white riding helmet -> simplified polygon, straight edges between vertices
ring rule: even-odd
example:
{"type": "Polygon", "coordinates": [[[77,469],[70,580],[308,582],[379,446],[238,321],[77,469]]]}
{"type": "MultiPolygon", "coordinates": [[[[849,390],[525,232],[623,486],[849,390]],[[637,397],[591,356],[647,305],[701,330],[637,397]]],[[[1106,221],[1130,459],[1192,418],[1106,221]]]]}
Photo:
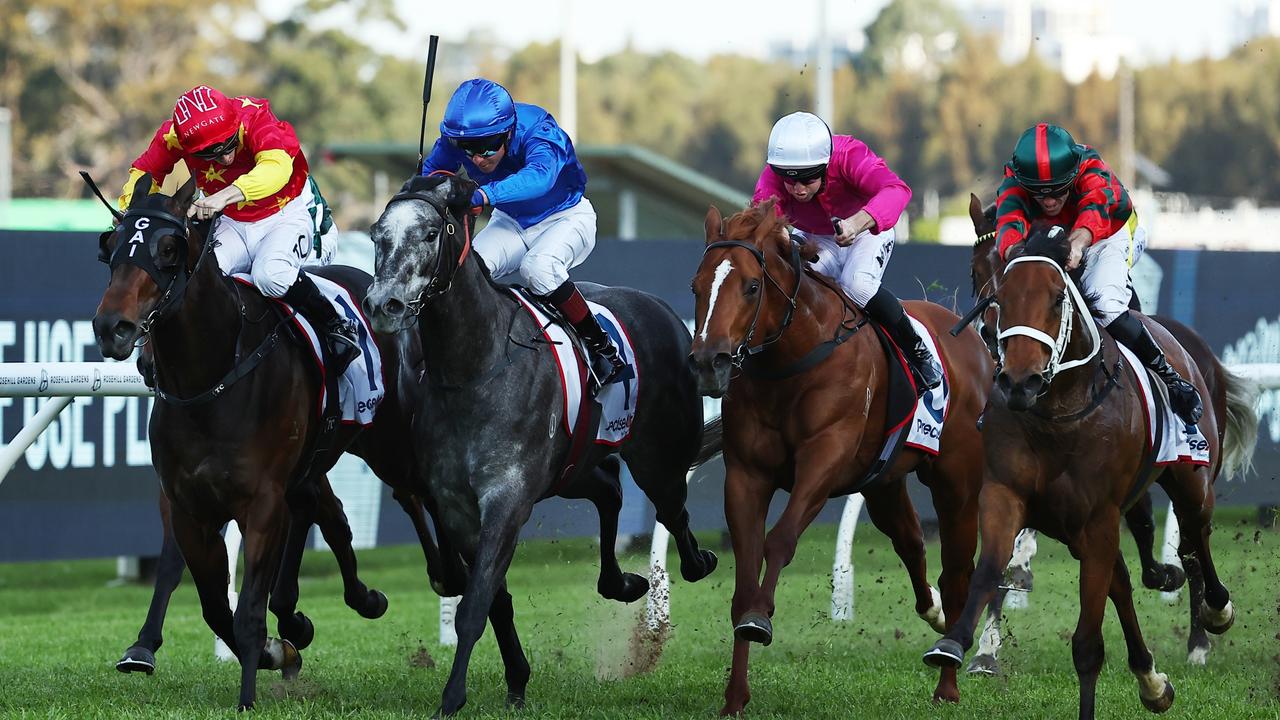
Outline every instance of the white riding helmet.
{"type": "Polygon", "coordinates": [[[801,179],[805,176],[814,177],[818,168],[825,168],[832,155],[832,134],[825,122],[815,115],[807,112],[796,112],[780,118],[774,125],[770,134],[767,153],[767,163],[780,175],[801,179]]]}

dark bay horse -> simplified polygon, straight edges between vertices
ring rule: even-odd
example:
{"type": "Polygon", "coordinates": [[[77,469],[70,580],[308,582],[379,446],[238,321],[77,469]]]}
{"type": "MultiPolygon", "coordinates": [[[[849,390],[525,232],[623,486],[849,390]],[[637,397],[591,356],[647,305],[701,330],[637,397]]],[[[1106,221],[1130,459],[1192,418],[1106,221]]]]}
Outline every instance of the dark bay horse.
{"type": "MultiPolygon", "coordinates": [[[[983,439],[986,462],[980,501],[982,548],[962,616],[923,658],[928,665],[957,667],[971,643],[977,619],[995,593],[1018,531],[1029,526],[1065,543],[1080,562],[1080,616],[1072,641],[1072,656],[1080,682],[1079,718],[1094,718],[1096,680],[1103,661],[1102,621],[1108,596],[1116,608],[1126,640],[1129,667],[1138,679],[1140,699],[1151,712],[1163,712],[1173,703],[1173,687],[1155,667],[1134,611],[1129,575],[1119,549],[1119,525],[1122,514],[1157,476],[1173,501],[1183,531],[1181,555],[1197,557],[1205,582],[1205,600],[1198,611],[1209,632],[1223,633],[1235,619],[1228,591],[1218,578],[1208,544],[1213,506],[1211,475],[1220,455],[1216,415],[1210,405],[1200,423],[1210,460],[1207,465],[1186,459],[1161,467],[1148,458],[1146,411],[1127,362],[1122,362],[1118,346],[1095,321],[1088,305],[1062,268],[1066,258],[1065,230],[1036,228],[1021,254],[1007,264],[996,288],[999,371],[984,416],[983,439]]],[[[1193,360],[1159,324],[1147,322],[1173,364],[1207,396],[1204,380],[1193,360]]]]}
{"type": "MultiPolygon", "coordinates": [[[[141,339],[151,342],[156,370],[157,401],[149,425],[153,461],[169,505],[169,527],[197,586],[205,621],[238,657],[242,668],[239,707],[252,708],[256,695],[256,672],[259,668],[282,669],[289,678],[301,668],[301,657],[292,641],[305,645],[312,632],[310,621],[294,610],[297,599],[297,567],[310,525],[318,524],[342,566],[346,601],[364,617],[374,618],[386,611],[386,597],[357,580],[349,526],[324,474],[358,434],[358,426],[341,425],[325,453],[312,454],[321,424],[317,411],[320,387],[309,351],[281,337],[289,316],[277,312],[268,300],[223,275],[213,258],[210,222],[186,222],[185,215],[196,189],[193,178],[172,197],[147,193],[152,178],[143,176],[136,185],[133,202],[114,233],[104,237],[100,251],[111,266],[111,279],[94,318],[95,333],[102,355],[124,360],[141,339]],[[233,616],[227,600],[227,555],[219,530],[234,519],[244,535],[245,568],[238,606],[233,616]],[[265,614],[269,595],[283,640],[266,637],[265,614]]],[[[403,455],[404,411],[395,409],[395,388],[387,388],[390,410],[359,447],[381,477],[406,477],[411,472],[403,455]]],[[[370,278],[352,269],[326,268],[325,274],[350,287],[359,297],[370,278]]],[[[394,339],[380,346],[389,358],[399,355],[394,339]]]]}
{"type": "MultiPolygon", "coordinates": [[[[1205,401],[1214,408],[1221,452],[1212,472],[1213,482],[1223,473],[1228,477],[1248,474],[1257,435],[1256,390],[1254,384],[1226,369],[1203,338],[1191,328],[1175,319],[1157,314],[1149,317],[1164,327],[1188,352],[1203,375],[1208,394],[1205,401]]],[[[1166,592],[1175,590],[1182,585],[1185,577],[1182,568],[1158,561],[1154,551],[1156,531],[1151,494],[1145,491],[1123,517],[1138,547],[1142,584],[1147,588],[1166,592]]],[[[994,292],[995,280],[1004,263],[999,257],[995,243],[996,215],[994,204],[984,207],[976,195],[971,194],[969,212],[977,239],[972,249],[971,274],[973,296],[980,301],[994,292]]],[[[1188,662],[1204,665],[1210,647],[1207,633],[1199,619],[1199,607],[1203,597],[1203,582],[1196,559],[1190,557],[1185,566],[1190,577],[1190,629],[1187,640],[1188,662]]],[[[995,307],[989,307],[978,320],[979,331],[995,357],[995,307]]],[[[993,673],[999,671],[994,652],[985,655],[981,652],[971,661],[970,670],[993,673]]],[[[1004,591],[998,594],[989,611],[988,624],[998,633],[1004,591]]],[[[1136,292],[1130,304],[1132,309],[1142,311],[1136,292]]],[[[1020,569],[1029,579],[1029,567],[1020,569]]]]}
{"type": "MultiPolygon", "coordinates": [[[[696,300],[695,338],[691,358],[702,394],[723,398],[725,481],[725,510],[738,569],[730,616],[735,628],[733,659],[722,714],[741,713],[750,698],[747,674],[750,642],[771,643],[775,592],[782,569],[791,561],[800,535],[830,498],[855,491],[880,453],[886,434],[888,359],[873,329],[865,323],[863,313],[830,281],[802,269],[793,244],[771,201],[724,219],[713,206],[705,220],[707,246],[692,285],[696,300]],[[765,521],[771,498],[780,489],[791,493],[785,511],[766,536],[765,521]],[[797,373],[784,372],[843,335],[827,358],[797,373]],[[748,352],[751,362],[735,375],[734,368],[748,352]]],[[[985,403],[993,364],[976,332],[946,335],[956,316],[931,302],[908,302],[907,307],[937,338],[952,392],[938,457],[905,447],[882,481],[863,490],[870,519],[891,539],[911,578],[917,612],[941,633],[963,607],[976,546],[977,495],[981,476],[981,438],[975,422],[985,403]],[[912,472],[930,488],[938,514],[942,544],[941,603],[927,580],[923,533],[905,487],[905,474],[912,472]]],[[[954,669],[943,669],[934,699],[959,700],[954,669]]]]}
{"type": "Polygon", "coordinates": [[[605,597],[626,601],[638,600],[649,588],[644,577],[620,571],[613,550],[621,494],[615,474],[596,468],[611,452],[620,452],[637,482],[655,505],[657,517],[673,534],[680,552],[682,577],[691,582],[708,575],[717,563],[713,553],[699,548],[691,532],[686,504],[686,471],[719,449],[715,427],[704,435],[702,403],[685,362],[691,338],[682,321],[657,298],[635,290],[580,284],[586,297],[613,310],[633,341],[640,376],[636,409],[630,436],[617,449],[590,444],[578,465],[596,470],[572,477],[567,487],[558,487],[570,447],[563,420],[563,392],[555,359],[542,339],[541,328],[505,287],[495,284],[470,248],[474,182],[449,175],[433,175],[409,180],[372,227],[377,278],[364,303],[377,332],[397,332],[416,323],[426,357],[426,387],[414,416],[414,448],[430,448],[416,458],[428,487],[438,503],[446,534],[466,559],[470,574],[456,618],[458,643],[439,713],[450,716],[465,705],[468,664],[488,616],[504,662],[508,705],[523,705],[530,669],[515,629],[511,596],[504,583],[520,530],[538,500],[553,495],[591,499],[601,517],[601,571],[597,589],[605,597]]]}

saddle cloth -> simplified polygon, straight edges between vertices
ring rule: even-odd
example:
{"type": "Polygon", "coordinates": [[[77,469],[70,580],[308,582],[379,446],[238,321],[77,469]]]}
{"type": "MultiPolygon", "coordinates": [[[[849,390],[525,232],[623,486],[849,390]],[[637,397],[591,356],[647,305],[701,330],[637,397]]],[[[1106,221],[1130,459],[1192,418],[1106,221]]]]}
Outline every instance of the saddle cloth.
{"type": "MultiPolygon", "coordinates": [[[[625,328],[609,309],[589,301],[587,306],[602,327],[612,338],[626,367],[619,380],[597,390],[596,399],[601,407],[601,417],[594,441],[598,444],[617,446],[629,437],[638,395],[639,371],[630,337],[625,328]]],[[[538,304],[524,295],[519,288],[512,287],[511,292],[540,327],[545,340],[553,350],[560,376],[565,404],[563,425],[565,432],[571,435],[581,408],[589,372],[586,368],[586,350],[559,324],[551,320],[538,304]]]]}
{"type": "Polygon", "coordinates": [[[1174,414],[1169,403],[1167,386],[1138,360],[1131,350],[1120,343],[1116,343],[1136,380],[1136,384],[1143,399],[1143,406],[1148,432],[1148,452],[1154,451],[1154,464],[1160,466],[1183,462],[1200,465],[1209,465],[1209,444],[1196,425],[1188,425],[1174,414]]]}
{"type": "Polygon", "coordinates": [[[933,357],[943,368],[943,380],[939,386],[929,390],[916,401],[911,427],[905,441],[906,445],[936,456],[939,452],[940,435],[949,409],[949,379],[937,348],[936,340],[928,328],[913,316],[911,320],[917,332],[933,357]]]}
{"type": "MultiPolygon", "coordinates": [[[[372,330],[360,307],[360,303],[346,288],[318,275],[308,273],[320,291],[330,302],[340,315],[356,323],[361,354],[349,366],[338,382],[338,389],[341,423],[367,425],[372,422],[377,409],[386,395],[380,353],[374,340],[372,330]]],[[[292,322],[307,339],[322,380],[325,372],[319,337],[302,313],[294,313],[292,322]]],[[[323,415],[327,397],[326,383],[322,381],[317,413],[323,415]]],[[[252,282],[247,274],[236,274],[235,279],[252,287],[252,282]]],[[[276,301],[286,307],[290,307],[281,301],[276,301]]]]}

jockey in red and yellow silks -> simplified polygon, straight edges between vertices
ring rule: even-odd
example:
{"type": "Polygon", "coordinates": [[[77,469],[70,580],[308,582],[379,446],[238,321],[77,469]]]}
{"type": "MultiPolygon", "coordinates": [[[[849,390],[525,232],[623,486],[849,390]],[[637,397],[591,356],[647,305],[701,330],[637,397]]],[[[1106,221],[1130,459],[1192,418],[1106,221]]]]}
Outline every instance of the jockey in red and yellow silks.
{"type": "Polygon", "coordinates": [[[266,99],[245,96],[232,98],[203,84],[180,95],[169,118],[160,125],[147,149],[133,162],[119,204],[127,210],[136,183],[145,175],[151,175],[153,192],[179,161],[184,161],[204,195],[192,204],[187,215],[204,220],[222,213],[209,239],[217,243],[213,251],[220,269],[226,274],[247,273],[263,295],[284,300],[301,312],[327,340],[335,371],[341,373],[360,353],[351,319],[341,317],[301,268],[304,263],[319,264],[314,239],[326,220],[323,200],[309,174],[308,165],[292,126],[274,116],[266,99]]]}
{"type": "Polygon", "coordinates": [[[1001,258],[1006,259],[1010,249],[1025,239],[1033,223],[1048,223],[1068,228],[1069,255],[1064,270],[1071,272],[1083,264],[1082,290],[1093,299],[1093,312],[1114,338],[1125,345],[1169,386],[1172,408],[1188,425],[1197,422],[1203,410],[1198,391],[1167,363],[1165,356],[1143,323],[1128,311],[1132,293],[1129,270],[1145,249],[1147,239],[1127,190],[1094,149],[1077,143],[1064,128],[1040,122],[1019,136],[997,198],[997,243],[1001,258]]]}

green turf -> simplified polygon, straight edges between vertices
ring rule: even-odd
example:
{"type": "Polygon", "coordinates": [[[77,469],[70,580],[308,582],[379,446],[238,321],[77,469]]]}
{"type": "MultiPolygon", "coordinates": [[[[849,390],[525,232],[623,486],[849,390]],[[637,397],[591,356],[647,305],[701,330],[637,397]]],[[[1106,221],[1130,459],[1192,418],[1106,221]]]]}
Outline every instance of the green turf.
{"type": "MultiPolygon", "coordinates": [[[[937,676],[918,659],[937,636],[913,614],[906,576],[884,537],[865,524],[856,535],[856,619],[838,626],[827,620],[834,527],[815,527],[806,535],[794,562],[783,575],[772,647],[753,649],[751,718],[1074,718],[1078,692],[1068,643],[1076,618],[1076,566],[1061,545],[1042,539],[1029,609],[1009,612],[1003,659],[1006,677],[961,679],[962,704],[938,708],[928,701],[937,676]]],[[[217,662],[188,577],[174,597],[155,676],[119,675],[113,663],[135,636],[150,599],[149,587],[111,587],[113,562],[95,561],[0,565],[0,713],[7,717],[230,717],[238,695],[238,667],[217,662]]],[[[602,601],[594,593],[596,562],[593,542],[525,542],[509,575],[519,628],[533,668],[524,718],[711,718],[720,706],[730,653],[729,604],[733,582],[732,555],[721,551],[721,566],[711,578],[692,586],[677,580],[672,591],[674,629],[655,672],[625,679],[604,679],[616,663],[638,607],[602,601]]],[[[363,578],[390,595],[390,610],[380,621],[364,621],[342,604],[336,567],[328,553],[309,553],[304,564],[301,608],[314,619],[318,631],[299,680],[285,687],[276,673],[260,672],[258,714],[262,717],[426,717],[437,708],[452,653],[437,644],[437,599],[426,586],[419,550],[401,546],[359,553],[363,578]]],[[[1239,612],[1234,628],[1216,642],[1206,669],[1185,663],[1185,604],[1166,606],[1155,592],[1140,590],[1136,604],[1159,670],[1167,672],[1178,693],[1169,718],[1280,717],[1277,631],[1280,627],[1280,533],[1257,530],[1246,515],[1220,513],[1214,538],[1217,561],[1239,612]]],[[[1110,609],[1105,627],[1108,657],[1099,685],[1099,717],[1144,717],[1114,614],[1110,609]]],[[[472,661],[466,717],[505,717],[501,664],[488,632],[472,661]]],[[[937,542],[930,544],[930,573],[937,575],[937,542]]],[[[646,558],[633,554],[623,566],[639,570],[646,558]]]]}

